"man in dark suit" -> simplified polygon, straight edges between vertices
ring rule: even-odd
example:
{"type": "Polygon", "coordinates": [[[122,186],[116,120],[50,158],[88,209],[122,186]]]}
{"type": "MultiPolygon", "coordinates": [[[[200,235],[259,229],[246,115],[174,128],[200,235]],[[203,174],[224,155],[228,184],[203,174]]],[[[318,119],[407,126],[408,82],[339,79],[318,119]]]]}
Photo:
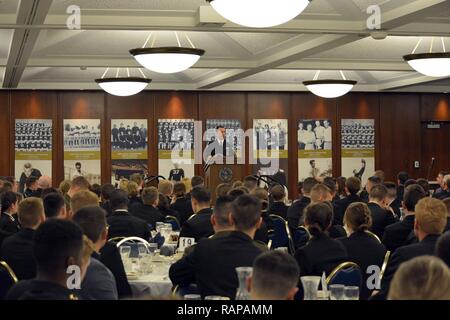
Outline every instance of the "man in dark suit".
{"type": "Polygon", "coordinates": [[[164,216],[157,208],[159,200],[159,195],[158,190],[154,187],[149,187],[143,189],[141,196],[143,203],[135,203],[130,206],[130,213],[134,216],[146,222],[154,230],[156,226],[156,222],[160,222],[164,221],[164,216]]]}
{"type": "Polygon", "coordinates": [[[397,176],[397,185],[398,183],[397,192],[397,198],[400,202],[401,201],[403,200],[405,185],[406,181],[409,179],[409,175],[407,172],[401,171],[403,172],[399,172],[397,176]]]}
{"type": "Polygon", "coordinates": [[[129,237],[133,236],[143,238],[141,239],[149,240],[151,236],[150,228],[145,221],[142,220],[131,215],[128,211],[128,204],[129,200],[127,194],[121,190],[116,190],[112,193],[110,201],[113,212],[107,219],[109,226],[109,238],[120,237],[129,237]]]}
{"type": "Polygon", "coordinates": [[[169,273],[170,278],[173,284],[183,286],[194,283],[196,283],[202,297],[213,295],[228,297],[234,299],[236,295],[236,290],[238,286],[238,280],[236,272],[236,267],[251,267],[257,256],[263,252],[253,244],[253,238],[261,223],[261,205],[259,199],[248,195],[242,195],[233,202],[230,218],[235,227],[235,231],[233,231],[227,236],[210,239],[203,239],[196,246],[194,251],[171,266],[169,273]]]}
{"type": "Polygon", "coordinates": [[[191,190],[191,198],[192,208],[194,213],[183,225],[180,232],[180,237],[194,238],[197,243],[201,238],[206,238],[214,234],[213,228],[211,224],[211,219],[212,211],[210,201],[211,203],[211,194],[209,190],[204,187],[197,187],[191,190]]]}
{"type": "Polygon", "coordinates": [[[450,175],[446,175],[443,179],[443,181],[441,185],[442,186],[442,190],[440,192],[436,192],[433,196],[433,197],[438,199],[443,200],[446,198],[450,197],[450,175]]]}
{"type": "Polygon", "coordinates": [[[19,203],[18,214],[18,218],[22,226],[21,230],[6,239],[3,244],[0,251],[0,258],[8,263],[18,278],[20,280],[31,279],[36,276],[36,263],[33,254],[33,240],[34,232],[45,219],[44,208],[41,199],[35,198],[28,198],[19,203]]]}
{"type": "Polygon", "coordinates": [[[298,226],[303,224],[304,216],[303,212],[305,208],[309,205],[311,201],[310,197],[310,193],[312,189],[318,182],[318,181],[311,177],[304,179],[302,189],[301,187],[302,196],[291,205],[288,210],[287,215],[288,224],[290,228],[297,228],[298,226]]]}
{"type": "Polygon", "coordinates": [[[387,226],[392,224],[397,221],[391,211],[385,209],[385,201],[387,190],[384,185],[375,185],[371,190],[369,194],[369,201],[368,206],[371,212],[372,222],[372,226],[370,230],[375,234],[381,239],[383,238],[384,231],[387,226]]]}
{"type": "Polygon", "coordinates": [[[207,147],[206,146],[205,154],[209,155],[212,157],[219,155],[226,157],[234,156],[234,149],[232,144],[227,143],[226,138],[226,131],[225,127],[221,126],[216,127],[216,132],[215,139],[209,143],[207,147]]]}
{"type": "Polygon", "coordinates": [[[418,238],[419,243],[417,243],[402,247],[397,249],[391,257],[388,263],[381,285],[381,291],[377,298],[387,298],[390,284],[395,273],[401,264],[416,257],[426,255],[434,255],[436,242],[444,230],[447,222],[447,212],[446,207],[443,202],[436,199],[426,197],[420,200],[417,204],[415,210],[415,214],[414,231],[418,238]]]}
{"type": "Polygon", "coordinates": [[[349,177],[345,183],[345,191],[347,195],[345,198],[338,200],[334,202],[334,224],[339,225],[343,225],[343,219],[345,212],[350,204],[357,202],[362,202],[362,199],[358,195],[359,190],[360,192],[361,186],[361,182],[358,178],[354,177],[349,177]]]}
{"type": "Polygon", "coordinates": [[[8,233],[17,233],[20,229],[20,225],[17,219],[17,215],[18,199],[17,194],[11,191],[7,191],[1,194],[0,202],[1,206],[0,223],[0,229],[8,233]]]}
{"type": "Polygon", "coordinates": [[[415,213],[415,206],[421,199],[425,197],[425,192],[421,186],[415,184],[407,187],[404,193],[403,208],[404,216],[403,220],[392,224],[386,227],[384,233],[382,240],[383,243],[389,251],[394,252],[398,248],[413,242],[413,238],[410,236],[414,229],[415,213]]]}
{"type": "Polygon", "coordinates": [[[398,220],[402,217],[401,209],[402,205],[402,201],[400,201],[397,197],[397,187],[395,183],[391,182],[385,182],[384,185],[387,188],[386,205],[390,208],[388,209],[392,210],[398,220]]]}
{"type": "Polygon", "coordinates": [[[382,184],[382,183],[381,179],[377,176],[376,177],[375,175],[368,178],[367,181],[365,188],[361,191],[359,195],[362,201],[366,203],[370,202],[369,201],[369,194],[371,190],[374,186],[382,184]]]}
{"type": "Polygon", "coordinates": [[[274,185],[270,190],[270,194],[273,200],[269,208],[269,214],[277,215],[285,219],[287,218],[287,214],[289,207],[287,206],[286,205],[284,201],[286,196],[284,188],[282,185],[274,185]]]}

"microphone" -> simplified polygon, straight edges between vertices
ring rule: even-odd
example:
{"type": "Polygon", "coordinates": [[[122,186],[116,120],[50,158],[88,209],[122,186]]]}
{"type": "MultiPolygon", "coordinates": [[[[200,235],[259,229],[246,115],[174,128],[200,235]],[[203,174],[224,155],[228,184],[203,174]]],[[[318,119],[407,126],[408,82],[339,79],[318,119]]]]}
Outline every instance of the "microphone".
{"type": "Polygon", "coordinates": [[[429,165],[427,176],[427,181],[431,180],[430,179],[431,172],[434,166],[435,160],[436,160],[433,156],[431,159],[430,167],[429,165]]]}

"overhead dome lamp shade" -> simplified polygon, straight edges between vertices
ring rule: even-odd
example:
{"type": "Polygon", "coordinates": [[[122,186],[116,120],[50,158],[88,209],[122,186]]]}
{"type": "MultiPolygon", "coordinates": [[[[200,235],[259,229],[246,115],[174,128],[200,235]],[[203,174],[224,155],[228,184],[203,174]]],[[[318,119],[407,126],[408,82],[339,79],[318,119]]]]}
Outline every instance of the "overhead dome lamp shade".
{"type": "Polygon", "coordinates": [[[211,6],[223,17],[232,22],[243,26],[257,28],[264,28],[271,27],[283,24],[293,19],[303,12],[310,2],[310,0],[205,0],[210,2],[211,6]]]}
{"type": "Polygon", "coordinates": [[[147,69],[154,72],[167,74],[181,72],[186,70],[193,66],[205,53],[205,51],[201,49],[181,47],[156,47],[154,48],[139,48],[130,50],[130,52],[141,65],[147,69]]]}
{"type": "Polygon", "coordinates": [[[346,80],[312,80],[310,81],[304,81],[303,83],[307,88],[311,92],[316,95],[325,98],[336,98],[344,95],[351,91],[358,81],[346,80]]]}
{"type": "Polygon", "coordinates": [[[445,77],[450,76],[450,52],[440,52],[436,53],[423,53],[406,55],[402,58],[414,69],[420,73],[432,77],[445,77]]]}
{"type": "Polygon", "coordinates": [[[112,95],[119,96],[129,96],[137,94],[144,90],[147,86],[152,80],[144,78],[136,77],[119,77],[115,78],[108,78],[96,79],[95,82],[105,91],[112,95]]]}

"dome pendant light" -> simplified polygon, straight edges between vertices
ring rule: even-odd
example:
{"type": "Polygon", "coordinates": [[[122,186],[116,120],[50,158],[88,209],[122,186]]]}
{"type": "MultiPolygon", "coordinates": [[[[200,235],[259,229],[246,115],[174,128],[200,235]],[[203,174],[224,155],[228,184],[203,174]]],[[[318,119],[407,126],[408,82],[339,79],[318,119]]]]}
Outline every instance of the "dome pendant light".
{"type": "Polygon", "coordinates": [[[109,68],[108,68],[100,79],[96,79],[95,81],[103,90],[112,95],[119,96],[129,96],[137,94],[144,90],[147,86],[152,80],[146,78],[140,69],[138,70],[142,73],[143,77],[131,77],[127,67],[128,77],[118,77],[120,69],[119,67],[115,78],[105,78],[106,73],[108,72],[109,68]]]}
{"type": "Polygon", "coordinates": [[[317,80],[320,73],[320,69],[315,75],[314,80],[308,81],[304,81],[303,83],[307,88],[311,92],[316,95],[325,98],[336,98],[344,95],[351,91],[358,81],[347,80],[341,70],[340,72],[344,80],[317,80]]]}

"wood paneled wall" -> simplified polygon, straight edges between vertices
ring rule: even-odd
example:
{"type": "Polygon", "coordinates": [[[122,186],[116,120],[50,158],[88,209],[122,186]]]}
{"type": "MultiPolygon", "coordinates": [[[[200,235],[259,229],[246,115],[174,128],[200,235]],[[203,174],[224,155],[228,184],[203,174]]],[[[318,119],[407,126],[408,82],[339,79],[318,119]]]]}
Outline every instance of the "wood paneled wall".
{"type": "MultiPolygon", "coordinates": [[[[101,119],[102,127],[102,181],[106,182],[110,180],[111,164],[111,152],[110,133],[111,119],[147,119],[149,124],[149,169],[151,173],[157,173],[157,120],[165,118],[192,118],[203,122],[204,129],[207,119],[239,119],[246,130],[251,128],[254,118],[288,119],[289,127],[289,187],[294,197],[298,175],[296,131],[298,119],[332,119],[334,144],[333,155],[333,168],[335,177],[341,174],[340,121],[346,118],[374,118],[376,126],[376,168],[385,170],[387,179],[394,180],[398,171],[407,170],[412,177],[426,176],[429,153],[425,156],[421,146],[435,143],[432,136],[421,133],[424,121],[450,121],[450,96],[446,94],[372,93],[351,93],[339,99],[328,100],[319,98],[309,93],[210,92],[162,91],[147,91],[135,96],[123,98],[111,96],[99,91],[0,91],[0,175],[12,175],[14,171],[14,120],[20,118],[52,119],[54,131],[53,168],[53,179],[55,184],[63,179],[63,119],[101,119]],[[414,161],[421,161],[421,169],[414,168],[414,161]]],[[[450,134],[438,141],[447,145],[437,149],[436,158],[449,159],[450,134]]],[[[450,165],[440,161],[438,170],[449,169],[450,165]]],[[[196,165],[196,174],[202,174],[201,165],[196,165]]],[[[249,164],[245,170],[248,174],[253,171],[249,164]]]]}

